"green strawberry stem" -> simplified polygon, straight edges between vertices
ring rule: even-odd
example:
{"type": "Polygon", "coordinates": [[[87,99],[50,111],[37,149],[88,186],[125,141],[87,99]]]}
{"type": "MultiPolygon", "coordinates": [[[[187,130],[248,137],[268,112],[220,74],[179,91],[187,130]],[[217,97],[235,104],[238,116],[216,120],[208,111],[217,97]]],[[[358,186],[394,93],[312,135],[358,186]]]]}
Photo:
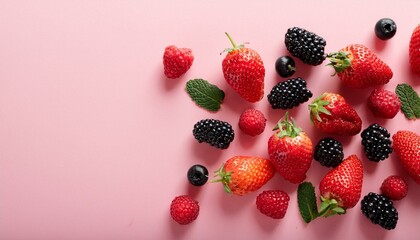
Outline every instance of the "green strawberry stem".
{"type": "Polygon", "coordinates": [[[227,52],[229,53],[234,50],[237,50],[244,47],[246,45],[242,44],[238,46],[237,44],[236,46],[236,44],[230,35],[226,32],[225,33],[232,45],[232,48],[227,48],[222,52],[227,52]]]}
{"type": "Polygon", "coordinates": [[[311,113],[310,116],[311,121],[314,122],[314,115],[316,119],[316,120],[320,122],[322,122],[322,120],[320,116],[320,113],[325,113],[323,114],[331,115],[331,114],[325,107],[331,102],[322,99],[325,97],[325,94],[322,94],[311,103],[308,107],[311,113]]]}
{"type": "Polygon", "coordinates": [[[276,130],[280,130],[275,134],[280,138],[282,138],[286,136],[293,138],[298,136],[302,131],[302,129],[296,126],[296,122],[292,119],[292,121],[289,120],[289,116],[287,111],[286,113],[283,120],[282,118],[273,129],[274,131],[276,130]]]}
{"type": "Polygon", "coordinates": [[[224,169],[224,164],[222,164],[222,165],[219,169],[214,172],[215,173],[215,177],[220,177],[217,179],[215,179],[210,182],[214,183],[217,182],[221,182],[223,185],[225,192],[230,193],[231,193],[231,190],[228,185],[231,181],[231,172],[226,172],[224,169]]]}
{"type": "Polygon", "coordinates": [[[327,199],[321,196],[320,199],[321,199],[321,203],[318,212],[319,212],[319,216],[326,217],[332,216],[338,214],[338,215],[345,214],[347,210],[339,206],[337,200],[333,199],[327,199]]]}
{"type": "Polygon", "coordinates": [[[328,66],[332,66],[335,70],[335,74],[334,72],[333,76],[337,73],[343,72],[351,66],[351,60],[348,53],[343,51],[339,51],[341,52],[336,52],[328,54],[327,57],[330,61],[330,63],[326,65],[328,66]]]}

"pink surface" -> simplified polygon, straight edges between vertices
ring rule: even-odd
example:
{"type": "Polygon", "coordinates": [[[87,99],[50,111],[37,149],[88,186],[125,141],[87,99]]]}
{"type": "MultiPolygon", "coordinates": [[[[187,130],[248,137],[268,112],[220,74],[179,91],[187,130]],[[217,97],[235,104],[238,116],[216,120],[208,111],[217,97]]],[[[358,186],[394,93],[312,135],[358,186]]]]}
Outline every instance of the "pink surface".
{"type": "MultiPolygon", "coordinates": [[[[408,180],[409,194],[404,200],[395,203],[400,217],[396,230],[388,231],[370,223],[361,213],[359,204],[345,215],[316,220],[308,225],[303,222],[298,212],[296,196],[297,185],[290,184],[277,175],[262,189],[282,189],[292,198],[284,220],[273,220],[259,213],[255,206],[255,197],[260,191],[241,197],[226,195],[220,185],[208,184],[200,188],[189,186],[186,177],[187,168],[196,163],[205,164],[212,173],[225,160],[234,155],[252,155],[267,156],[267,140],[272,133],[270,129],[286,111],[271,109],[266,98],[255,104],[246,103],[225,83],[221,69],[222,55],[218,54],[230,44],[223,32],[228,31],[237,42],[250,42],[249,46],[259,52],[266,66],[266,93],[281,79],[275,74],[274,63],[278,56],[285,54],[284,34],[289,26],[300,26],[315,32],[327,39],[326,52],[335,51],[351,43],[362,43],[374,50],[394,70],[394,77],[385,88],[393,91],[397,83],[408,82],[420,93],[420,79],[413,76],[408,69],[408,40],[418,22],[419,1],[356,1],[350,6],[343,6],[341,1],[235,1],[65,1],[42,0],[38,1],[1,1],[0,18],[0,239],[214,239],[218,238],[243,239],[368,239],[414,239],[418,234],[420,188],[403,172],[394,155],[379,164],[369,162],[364,156],[360,146],[360,136],[341,138],[345,148],[345,155],[356,154],[363,160],[365,171],[363,195],[371,191],[378,192],[382,180],[390,174],[401,174],[408,180]],[[236,131],[236,138],[228,150],[219,150],[196,142],[191,133],[195,121],[210,117],[229,121],[236,131]],[[221,112],[211,113],[196,106],[184,91],[186,81],[193,78],[204,78],[221,87],[227,93],[221,112]],[[171,44],[192,48],[196,59],[190,71],[179,80],[168,80],[163,76],[162,57],[164,48],[171,44]],[[171,199],[180,194],[189,194],[200,202],[201,211],[197,221],[187,226],[179,226],[168,216],[171,199]],[[264,134],[254,138],[242,134],[237,126],[237,121],[242,110],[252,106],[263,111],[269,122],[264,134]],[[382,17],[394,18],[398,26],[397,34],[390,41],[384,42],[375,39],[373,26],[382,17]]],[[[365,100],[371,89],[354,91],[341,86],[338,78],[330,76],[332,69],[324,66],[308,67],[299,62],[297,75],[305,78],[315,97],[325,91],[339,92],[346,97],[362,116],[364,128],[377,121],[393,133],[400,129],[420,130],[420,121],[408,121],[401,112],[392,120],[375,119],[366,108],[365,100]]],[[[290,113],[315,142],[325,135],[312,127],[308,119],[307,103],[290,113]]],[[[314,161],[306,179],[317,185],[328,169],[314,161]]]]}

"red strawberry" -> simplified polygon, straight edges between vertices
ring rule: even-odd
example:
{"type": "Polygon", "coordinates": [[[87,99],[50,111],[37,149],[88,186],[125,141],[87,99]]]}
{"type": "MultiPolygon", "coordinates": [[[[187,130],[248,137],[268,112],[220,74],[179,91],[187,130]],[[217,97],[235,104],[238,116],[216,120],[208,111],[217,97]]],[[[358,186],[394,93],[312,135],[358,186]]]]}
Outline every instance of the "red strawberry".
{"type": "Polygon", "coordinates": [[[221,182],[223,185],[226,192],[241,196],[259,189],[269,181],[273,177],[275,173],[275,169],[269,160],[264,158],[251,156],[234,156],[226,161],[219,170],[215,172],[218,179],[213,180],[212,182],[221,182]]]}
{"type": "Polygon", "coordinates": [[[226,34],[234,47],[227,50],[228,52],[222,63],[223,74],[227,82],[241,97],[250,102],[256,102],[262,99],[264,95],[264,85],[265,69],[261,57],[255,50],[244,47],[244,45],[237,46],[227,32],[226,34]]]}
{"type": "Polygon", "coordinates": [[[359,133],[362,129],[362,120],[354,109],[351,105],[347,103],[343,96],[336,93],[324,93],[313,101],[309,106],[311,120],[317,128],[326,133],[349,136],[355,135],[359,133]]]}
{"type": "Polygon", "coordinates": [[[420,135],[414,132],[405,130],[397,131],[392,137],[393,143],[393,149],[399,158],[402,165],[405,170],[412,178],[416,183],[420,184],[420,135]]]}
{"type": "Polygon", "coordinates": [[[198,202],[187,195],[182,195],[174,198],[171,203],[170,210],[171,217],[177,222],[182,225],[185,225],[190,223],[194,221],[198,217],[199,211],[199,207],[198,202]]]}
{"type": "Polygon", "coordinates": [[[266,122],[267,121],[262,112],[256,109],[246,109],[241,115],[239,121],[239,128],[246,134],[251,136],[255,136],[260,134],[265,130],[266,122]]]}
{"type": "Polygon", "coordinates": [[[290,199],[287,193],[284,192],[279,190],[266,190],[268,191],[264,191],[257,196],[256,201],[256,205],[258,210],[263,214],[272,218],[277,219],[283,219],[287,211],[288,205],[290,199]]]}
{"type": "Polygon", "coordinates": [[[313,101],[309,106],[310,112],[310,118],[311,120],[317,128],[326,133],[340,135],[344,135],[349,136],[358,134],[361,130],[362,125],[362,121],[358,114],[351,105],[347,103],[345,99],[341,95],[334,93],[324,93],[313,101]]]}
{"type": "Polygon", "coordinates": [[[192,64],[194,59],[191,49],[187,48],[178,48],[173,45],[171,45],[167,47],[166,46],[163,57],[164,73],[166,77],[174,79],[179,77],[188,71],[192,64]]]}
{"type": "Polygon", "coordinates": [[[354,207],[358,202],[361,196],[363,180],[363,167],[362,163],[356,155],[351,155],[344,160],[340,165],[333,169],[324,176],[319,185],[320,194],[323,202],[320,207],[320,211],[321,215],[339,213],[344,213],[346,209],[354,207]],[[326,212],[333,211],[330,213],[326,212]]]}
{"type": "Polygon", "coordinates": [[[409,59],[410,69],[418,76],[420,76],[420,23],[414,30],[411,37],[409,44],[409,59]]]}
{"type": "Polygon", "coordinates": [[[393,92],[383,89],[374,89],[368,98],[368,102],[367,103],[369,108],[373,113],[376,117],[378,117],[390,119],[394,118],[397,113],[399,112],[401,105],[401,103],[397,95],[393,92]]]}
{"type": "Polygon", "coordinates": [[[383,182],[380,189],[382,194],[392,200],[400,200],[404,198],[407,194],[408,189],[408,185],[404,179],[400,176],[394,175],[387,177],[383,182]]]}
{"type": "Polygon", "coordinates": [[[389,66],[379,59],[371,50],[364,46],[359,44],[352,44],[342,49],[338,52],[329,54],[327,56],[331,61],[328,65],[334,67],[336,73],[346,87],[347,86],[353,88],[365,88],[373,86],[383,85],[389,82],[393,75],[393,73],[389,66]]]}
{"type": "Polygon", "coordinates": [[[306,178],[306,174],[311,164],[313,156],[313,147],[312,142],[308,135],[295,125],[295,122],[290,122],[288,118],[288,113],[286,113],[284,119],[279,121],[277,126],[273,129],[277,131],[269,138],[268,145],[268,151],[270,160],[276,168],[277,172],[279,172],[281,176],[291,183],[300,183],[306,178]]]}

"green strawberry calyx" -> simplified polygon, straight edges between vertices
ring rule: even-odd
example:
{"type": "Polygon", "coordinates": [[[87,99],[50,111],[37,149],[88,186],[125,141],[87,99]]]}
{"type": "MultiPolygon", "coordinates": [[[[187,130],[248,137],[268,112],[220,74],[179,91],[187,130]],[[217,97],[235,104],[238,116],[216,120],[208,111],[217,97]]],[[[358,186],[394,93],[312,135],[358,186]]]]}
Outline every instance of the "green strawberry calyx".
{"type": "Polygon", "coordinates": [[[282,138],[287,136],[293,138],[298,136],[302,131],[302,129],[296,126],[296,121],[295,123],[294,119],[289,120],[289,115],[287,111],[283,119],[280,119],[279,121],[273,129],[273,131],[277,131],[276,135],[278,136],[276,137],[282,138]]]}
{"type": "Polygon", "coordinates": [[[335,74],[334,72],[333,76],[337,73],[343,72],[351,66],[351,59],[350,54],[344,51],[338,51],[340,52],[335,52],[328,54],[327,53],[327,57],[330,61],[330,63],[326,65],[328,66],[332,66],[335,70],[335,74]]]}
{"type": "Polygon", "coordinates": [[[329,217],[329,216],[345,214],[346,213],[346,209],[340,206],[339,205],[337,200],[335,199],[331,199],[325,198],[322,196],[320,196],[321,203],[319,207],[319,216],[325,217],[329,217]]]}
{"type": "Polygon", "coordinates": [[[326,97],[326,92],[315,99],[308,107],[310,111],[310,118],[313,123],[314,121],[314,117],[318,122],[322,122],[322,120],[320,116],[320,113],[323,113],[327,115],[331,115],[331,113],[325,106],[329,105],[330,103],[330,101],[324,99],[325,95],[326,97]]]}
{"type": "Polygon", "coordinates": [[[231,181],[231,176],[232,172],[226,172],[224,169],[224,162],[221,167],[213,173],[215,173],[215,176],[213,177],[218,177],[218,178],[211,181],[213,183],[217,182],[221,182],[223,185],[225,192],[230,193],[232,193],[230,187],[229,188],[229,184],[231,181]]]}
{"type": "Polygon", "coordinates": [[[230,35],[226,32],[225,33],[232,45],[232,48],[227,48],[221,53],[226,52],[228,52],[229,53],[235,50],[237,50],[245,47],[245,43],[238,45],[236,45],[236,44],[230,35]]]}

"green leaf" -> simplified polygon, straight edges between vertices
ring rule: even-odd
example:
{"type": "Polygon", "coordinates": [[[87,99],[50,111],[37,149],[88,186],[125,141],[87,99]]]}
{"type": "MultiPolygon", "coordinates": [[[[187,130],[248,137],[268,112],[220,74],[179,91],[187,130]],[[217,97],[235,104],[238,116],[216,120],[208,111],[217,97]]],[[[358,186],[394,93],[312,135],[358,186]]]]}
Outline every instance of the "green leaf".
{"type": "Polygon", "coordinates": [[[309,182],[304,182],[299,185],[298,190],[298,204],[301,215],[303,219],[306,223],[308,223],[317,218],[319,214],[318,213],[314,186],[309,182]]]}
{"type": "Polygon", "coordinates": [[[189,95],[196,104],[210,111],[218,111],[222,102],[223,102],[225,95],[223,91],[216,86],[203,79],[191,79],[186,84],[186,90],[189,95]]]}
{"type": "Polygon", "coordinates": [[[420,98],[417,92],[408,84],[398,84],[395,91],[399,98],[401,102],[401,109],[402,111],[408,119],[415,119],[420,118],[420,98]]]}

